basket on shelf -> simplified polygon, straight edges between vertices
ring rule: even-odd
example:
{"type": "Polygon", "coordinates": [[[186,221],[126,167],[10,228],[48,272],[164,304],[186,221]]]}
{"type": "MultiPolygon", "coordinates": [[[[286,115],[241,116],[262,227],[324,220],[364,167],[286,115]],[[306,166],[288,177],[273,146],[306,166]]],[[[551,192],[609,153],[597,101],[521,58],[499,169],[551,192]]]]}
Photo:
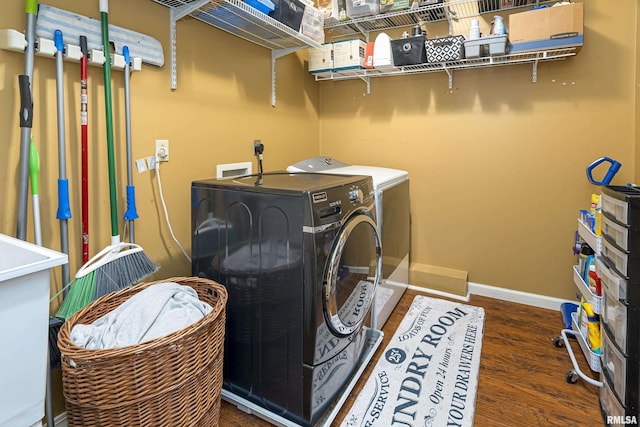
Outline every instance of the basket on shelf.
{"type": "Polygon", "coordinates": [[[211,280],[195,277],[176,277],[155,282],[141,283],[101,297],[68,319],[62,326],[58,335],[68,426],[96,426],[218,426],[223,375],[222,371],[227,292],[223,286],[211,280]],[[119,348],[99,350],[89,350],[76,346],[70,339],[71,330],[75,324],[87,324],[112,311],[136,293],[151,285],[163,282],[173,282],[191,287],[197,292],[199,299],[211,305],[213,310],[197,322],[171,334],[135,345],[119,348]]]}

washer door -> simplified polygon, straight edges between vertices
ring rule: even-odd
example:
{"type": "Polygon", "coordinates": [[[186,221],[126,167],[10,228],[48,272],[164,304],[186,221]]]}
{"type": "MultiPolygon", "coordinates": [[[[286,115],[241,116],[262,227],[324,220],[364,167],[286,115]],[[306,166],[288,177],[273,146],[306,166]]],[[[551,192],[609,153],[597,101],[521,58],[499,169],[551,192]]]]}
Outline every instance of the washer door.
{"type": "Polygon", "coordinates": [[[381,241],[377,227],[371,217],[363,212],[350,216],[335,239],[325,271],[323,286],[323,303],[325,320],[331,331],[338,336],[345,337],[359,330],[367,316],[375,295],[375,291],[381,277],[382,267],[382,254],[381,241]]]}

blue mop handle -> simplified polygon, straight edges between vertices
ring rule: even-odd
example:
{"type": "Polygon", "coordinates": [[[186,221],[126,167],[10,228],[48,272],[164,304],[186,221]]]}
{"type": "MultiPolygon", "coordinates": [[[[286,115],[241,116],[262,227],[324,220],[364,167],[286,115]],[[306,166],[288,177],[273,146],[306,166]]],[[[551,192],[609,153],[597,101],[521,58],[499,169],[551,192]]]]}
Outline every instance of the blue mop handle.
{"type": "Polygon", "coordinates": [[[60,220],[69,219],[72,217],[70,208],[69,199],[69,194],[68,179],[58,179],[58,208],[56,216],[56,219],[60,220]]]}
{"type": "Polygon", "coordinates": [[[56,48],[56,50],[60,52],[64,52],[63,34],[62,34],[61,30],[55,30],[54,33],[54,44],[56,48]]]}
{"type": "Polygon", "coordinates": [[[609,185],[615,175],[619,170],[622,165],[618,162],[608,157],[602,157],[591,163],[586,169],[587,177],[590,183],[594,185],[609,185]],[[608,162],[612,165],[609,168],[602,181],[596,181],[592,175],[592,171],[603,162],[608,162]]]}
{"type": "Polygon", "coordinates": [[[130,65],[131,63],[130,55],[128,46],[124,46],[123,49],[123,55],[125,63],[125,64],[130,65]]]}
{"type": "Polygon", "coordinates": [[[127,209],[124,215],[124,220],[128,221],[136,219],[139,217],[136,209],[135,194],[135,187],[132,185],[128,185],[126,188],[126,195],[127,209]]]}

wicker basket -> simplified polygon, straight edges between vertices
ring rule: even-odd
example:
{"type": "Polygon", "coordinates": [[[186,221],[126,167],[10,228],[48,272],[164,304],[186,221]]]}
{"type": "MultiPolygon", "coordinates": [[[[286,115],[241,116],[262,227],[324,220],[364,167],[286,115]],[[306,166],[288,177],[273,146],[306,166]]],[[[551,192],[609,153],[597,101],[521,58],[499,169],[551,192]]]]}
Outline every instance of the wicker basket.
{"type": "Polygon", "coordinates": [[[155,282],[138,284],[102,297],[78,312],[63,324],[58,335],[58,344],[61,354],[64,396],[66,400],[67,421],[69,426],[155,426],[213,426],[218,425],[223,374],[222,370],[227,292],[223,286],[211,280],[194,277],[178,277],[155,282]],[[80,323],[87,324],[113,310],[136,293],[153,284],[170,281],[194,288],[200,299],[213,307],[212,312],[194,324],[166,336],[128,347],[102,350],[88,350],[77,346],[69,339],[72,326],[80,323]]]}

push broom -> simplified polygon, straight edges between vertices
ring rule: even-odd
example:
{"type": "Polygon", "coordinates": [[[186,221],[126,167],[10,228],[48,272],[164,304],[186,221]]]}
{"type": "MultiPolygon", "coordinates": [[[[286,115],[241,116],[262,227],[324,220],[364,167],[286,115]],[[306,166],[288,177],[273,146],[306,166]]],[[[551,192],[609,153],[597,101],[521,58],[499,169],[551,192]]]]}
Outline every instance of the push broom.
{"type": "Polygon", "coordinates": [[[108,20],[108,0],[100,0],[101,28],[105,62],[103,67],[106,117],[107,153],[109,180],[111,229],[111,244],[103,249],[81,267],[77,273],[68,293],[56,316],[67,319],[76,312],[94,300],[104,295],[129,286],[138,282],[158,270],[158,266],[150,260],[139,245],[120,241],[118,226],[116,185],[113,128],[111,85],[111,65],[109,43],[108,20]]]}

